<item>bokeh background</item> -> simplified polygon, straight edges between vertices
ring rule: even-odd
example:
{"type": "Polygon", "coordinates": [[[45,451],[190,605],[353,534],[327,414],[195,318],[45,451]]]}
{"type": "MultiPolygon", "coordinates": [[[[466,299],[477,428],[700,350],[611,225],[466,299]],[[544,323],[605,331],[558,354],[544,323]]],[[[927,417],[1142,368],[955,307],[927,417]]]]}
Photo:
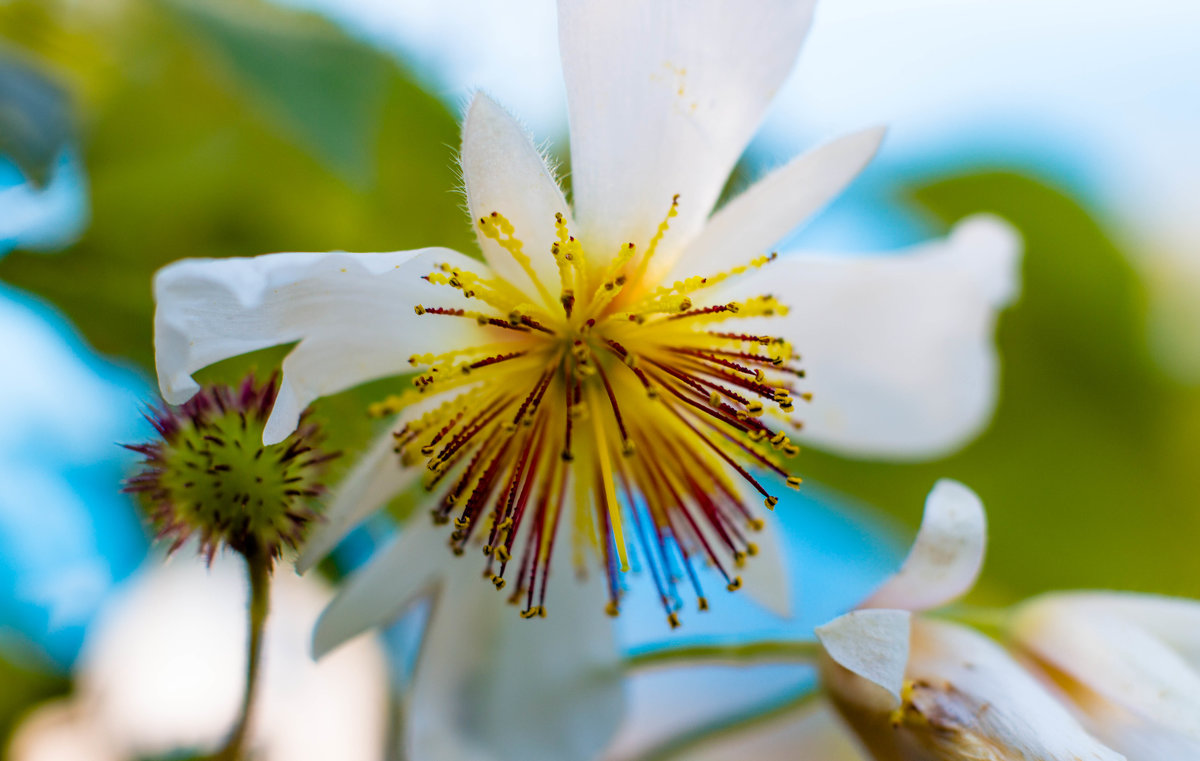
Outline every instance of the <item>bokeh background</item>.
{"type": "MultiPolygon", "coordinates": [[[[386,251],[437,244],[474,251],[453,165],[458,115],[473,88],[484,88],[513,110],[564,160],[567,146],[552,0],[446,0],[0,0],[0,747],[29,707],[72,691],[74,668],[91,626],[145,561],[150,546],[134,505],[117,491],[133,461],[116,444],[147,435],[139,414],[154,400],[150,279],[157,267],[181,257],[221,257],[296,250],[386,251]]],[[[805,451],[798,467],[812,487],[783,506],[797,573],[810,583],[798,597],[804,628],[836,612],[889,567],[918,520],[925,493],[943,475],[969,483],[989,507],[992,544],[977,602],[1000,605],[1051,588],[1100,587],[1200,596],[1200,273],[1200,6],[1189,0],[1078,3],[1074,0],[822,0],[800,63],[732,180],[731,192],[818,141],[874,123],[891,125],[882,153],[843,197],[788,242],[800,247],[847,251],[900,247],[940,233],[966,214],[990,210],[1014,223],[1026,240],[1021,298],[1000,319],[1001,389],[994,420],[973,444],[938,461],[912,464],[853,461],[805,451]]],[[[363,409],[396,385],[383,380],[318,403],[338,447],[355,452],[374,430],[363,409]]],[[[333,579],[355,566],[390,528],[382,517],[352,536],[324,571],[333,579]]],[[[284,353],[281,349],[226,362],[203,377],[232,380],[251,366],[269,372],[284,353]]],[[[776,631],[736,606],[702,632],[776,631]]],[[[403,680],[412,626],[388,634],[396,684],[403,680]]],[[[661,634],[634,614],[621,622],[630,647],[661,634]]]]}

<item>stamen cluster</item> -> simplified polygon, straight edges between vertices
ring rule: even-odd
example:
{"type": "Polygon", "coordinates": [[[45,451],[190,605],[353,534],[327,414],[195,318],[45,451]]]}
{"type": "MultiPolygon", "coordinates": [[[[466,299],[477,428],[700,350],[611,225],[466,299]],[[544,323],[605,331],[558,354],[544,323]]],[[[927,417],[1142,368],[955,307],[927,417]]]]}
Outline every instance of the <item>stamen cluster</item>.
{"type": "Polygon", "coordinates": [[[679,625],[680,583],[691,586],[701,611],[708,607],[696,564],[713,566],[732,592],[743,583],[735,570],[758,551],[749,536],[764,524],[744,495],[752,489],[769,510],[779,501],[749,470],[767,469],[795,489],[801,481],[784,469],[784,460],[800,451],[786,433],[796,398],[809,398],[793,386],[804,374],[790,345],[780,338],[727,326],[731,321],[785,314],[786,308],[769,295],[697,307],[715,285],[774,260],[773,253],[726,272],[656,286],[648,281],[651,261],[676,211],[678,196],[643,253],[631,241],[608,264],[593,264],[561,214],[554,221],[557,236],[551,250],[558,272],[557,295],[539,279],[512,224],[498,211],[477,220],[481,233],[507,251],[534,283],[536,294],[526,294],[504,280],[445,265],[425,278],[480,303],[479,310],[417,305],[419,316],[471,318],[494,334],[489,342],[410,358],[421,369],[410,392],[375,405],[378,415],[395,413],[425,394],[447,395],[444,402],[395,431],[395,449],[405,466],[426,463],[425,489],[443,493],[433,519],[454,524],[448,540],[455,554],[477,545],[486,557],[484,574],[499,590],[512,582],[511,600],[527,618],[545,616],[546,583],[557,542],[569,541],[577,570],[586,568],[589,554],[599,558],[607,579],[610,615],[620,611],[621,575],[636,564],[650,571],[671,626],[679,625]]]}
{"type": "Polygon", "coordinates": [[[161,406],[145,416],[158,433],[158,440],[126,447],[145,456],[140,471],[126,482],[125,491],[138,494],[159,539],[171,540],[170,553],[197,535],[200,551],[210,559],[223,544],[243,554],[260,552],[277,559],[284,547],[297,548],[309,524],[318,517],[318,505],[312,500],[325,492],[319,478],[325,463],[339,455],[320,451],[320,428],[304,415],[296,431],[283,442],[269,447],[262,444],[263,428],[278,391],[274,377],[261,386],[249,375],[236,390],[224,385],[206,386],[180,407],[161,406]]]}

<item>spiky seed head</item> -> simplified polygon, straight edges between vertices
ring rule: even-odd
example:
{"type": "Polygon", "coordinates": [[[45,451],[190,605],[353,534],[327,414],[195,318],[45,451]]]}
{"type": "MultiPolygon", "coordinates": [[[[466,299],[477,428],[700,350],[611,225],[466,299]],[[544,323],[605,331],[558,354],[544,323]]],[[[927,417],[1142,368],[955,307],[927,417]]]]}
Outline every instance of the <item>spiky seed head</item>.
{"type": "Polygon", "coordinates": [[[338,455],[321,451],[322,433],[305,412],[296,431],[278,445],[263,445],[263,429],[279,388],[274,376],[260,386],[250,374],[235,388],[222,385],[204,386],[193,398],[177,408],[163,404],[146,415],[158,435],[153,441],[126,447],[144,456],[137,473],[125,482],[124,491],[137,494],[159,540],[169,541],[172,553],[194,536],[199,539],[199,551],[210,559],[222,545],[244,554],[254,550],[278,559],[284,547],[297,549],[309,524],[319,516],[319,498],[325,491],[320,479],[326,463],[338,455]]]}

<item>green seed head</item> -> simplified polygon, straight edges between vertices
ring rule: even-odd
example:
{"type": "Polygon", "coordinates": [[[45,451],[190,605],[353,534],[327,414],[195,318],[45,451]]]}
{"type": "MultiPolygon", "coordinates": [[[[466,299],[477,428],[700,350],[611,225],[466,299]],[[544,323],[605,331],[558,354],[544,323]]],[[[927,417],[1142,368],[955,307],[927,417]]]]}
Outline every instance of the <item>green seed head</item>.
{"type": "Polygon", "coordinates": [[[337,455],[320,452],[318,426],[303,417],[296,432],[278,445],[262,445],[263,427],[278,390],[273,378],[259,387],[251,375],[235,390],[226,386],[207,386],[179,408],[162,407],[147,416],[160,436],[153,442],[128,447],[144,455],[141,471],[127,482],[126,491],[138,493],[159,539],[170,540],[172,552],[194,536],[199,538],[201,552],[211,557],[223,544],[243,554],[257,549],[277,558],[284,547],[297,548],[309,523],[318,516],[316,498],[325,491],[319,480],[324,464],[337,455]]]}

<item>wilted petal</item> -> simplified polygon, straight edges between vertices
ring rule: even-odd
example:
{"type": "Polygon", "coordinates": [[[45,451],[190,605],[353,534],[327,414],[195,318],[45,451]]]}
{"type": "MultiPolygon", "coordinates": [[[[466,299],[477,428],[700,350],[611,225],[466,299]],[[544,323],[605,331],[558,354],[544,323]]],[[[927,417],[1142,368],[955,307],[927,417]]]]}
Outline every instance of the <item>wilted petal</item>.
{"type": "Polygon", "coordinates": [[[1123,757],[1085,732],[1070,714],[999,646],[974,630],[952,624],[914,618],[910,653],[902,706],[897,710],[887,694],[876,685],[830,662],[823,667],[823,680],[838,708],[876,758],[894,761],[1033,761],[1122,761],[1123,757]]]}
{"type": "Polygon", "coordinates": [[[874,155],[885,133],[883,128],[877,127],[842,137],[798,157],[768,175],[737,196],[716,212],[675,263],[668,281],[694,275],[708,276],[744,264],[756,256],[768,252],[792,231],[831,201],[854,179],[874,155]]]}
{"type": "MultiPolygon", "coordinates": [[[[1014,636],[1024,649],[1075,683],[1084,701],[1091,693],[1125,710],[1129,715],[1122,728],[1134,733],[1141,724],[1200,746],[1200,604],[1157,597],[1111,593],[1046,595],[1022,606],[1013,625],[1014,636]]],[[[1069,683],[1063,689],[1073,691],[1069,683]]]]}
{"type": "Polygon", "coordinates": [[[514,227],[513,235],[522,242],[522,253],[544,287],[557,299],[560,289],[560,277],[550,247],[556,241],[555,213],[561,213],[569,221],[569,210],[554,175],[526,132],[510,114],[489,97],[481,93],[475,96],[469,108],[463,128],[461,163],[469,210],[485,258],[494,271],[533,297],[538,293],[527,272],[517,260],[495,240],[482,234],[478,220],[496,212],[504,216],[514,227]]]}
{"type": "Polygon", "coordinates": [[[558,761],[592,761],[610,741],[622,717],[625,699],[611,619],[604,614],[606,591],[603,576],[594,573],[578,584],[567,566],[551,576],[547,618],[523,620],[515,607],[503,603],[508,590],[499,592],[480,575],[477,563],[453,562],[426,631],[408,709],[408,750],[413,761],[508,761],[512,759],[554,759],[558,761]]]}
{"type": "Polygon", "coordinates": [[[837,453],[894,459],[929,458],[952,451],[979,432],[992,414],[998,386],[998,363],[993,341],[997,312],[1016,296],[1020,241],[1012,227],[992,216],[974,216],[958,224],[947,238],[900,252],[870,256],[797,254],[785,256],[755,272],[732,279],[711,297],[717,302],[772,293],[791,309],[786,317],[765,318],[746,329],[787,338],[802,356],[813,400],[795,413],[805,422],[801,439],[837,453]]]}
{"type": "Polygon", "coordinates": [[[815,632],[830,659],[843,668],[887,690],[899,704],[901,693],[909,651],[911,616],[908,611],[875,609],[851,612],[817,628],[815,632]]]}
{"type": "Polygon", "coordinates": [[[963,484],[944,478],[937,483],[927,498],[923,520],[911,550],[899,571],[880,586],[860,607],[867,608],[897,608],[913,611],[932,609],[956,600],[973,586],[981,568],[986,547],[986,518],[983,506],[976,494],[963,484]]]}
{"type": "Polygon", "coordinates": [[[264,433],[265,444],[279,442],[294,429],[301,411],[315,399],[376,378],[407,372],[411,354],[436,351],[447,345],[468,345],[481,329],[473,320],[418,318],[413,306],[433,298],[439,305],[458,306],[459,294],[448,288],[434,286],[420,278],[443,262],[479,273],[487,268],[449,249],[429,248],[395,253],[291,253],[245,258],[176,261],[155,275],[155,345],[159,384],[165,400],[175,405],[184,402],[199,388],[190,374],[217,361],[262,348],[299,341],[283,363],[283,376],[278,396],[264,433]]]}
{"type": "Polygon", "coordinates": [[[417,515],[407,524],[396,538],[364,567],[343,584],[337,595],[322,613],[315,627],[312,646],[314,658],[319,658],[370,628],[390,622],[420,594],[429,590],[447,573],[455,559],[446,545],[445,532],[423,515],[417,515]]]}
{"type": "Polygon", "coordinates": [[[772,97],[794,63],[811,18],[813,0],[759,0],[750,12],[739,0],[672,0],[650,3],[639,0],[559,0],[559,43],[567,88],[575,209],[588,249],[606,257],[629,241],[645,246],[676,194],[681,194],[679,215],[663,248],[681,245],[700,228],[713,206],[733,166],[759,124],[772,97]]]}

